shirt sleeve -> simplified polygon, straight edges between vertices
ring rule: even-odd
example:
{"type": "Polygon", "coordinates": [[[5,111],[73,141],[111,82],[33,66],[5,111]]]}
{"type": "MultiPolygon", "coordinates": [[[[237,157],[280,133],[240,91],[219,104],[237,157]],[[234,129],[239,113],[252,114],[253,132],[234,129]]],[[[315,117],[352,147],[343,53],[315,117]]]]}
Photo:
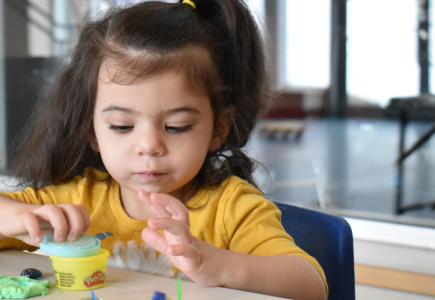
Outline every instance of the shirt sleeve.
{"type": "Polygon", "coordinates": [[[27,244],[20,240],[13,238],[4,238],[0,240],[0,250],[3,249],[25,250],[32,252],[37,250],[38,248],[27,244]]]}
{"type": "MultiPolygon", "coordinates": [[[[79,192],[77,187],[81,181],[82,177],[79,176],[64,184],[53,185],[38,189],[27,187],[24,191],[20,191],[4,193],[0,192],[0,196],[24,203],[29,204],[43,205],[48,204],[52,204],[73,203],[74,199],[78,199],[79,192]]],[[[4,238],[0,240],[0,249],[9,249],[35,251],[39,248],[31,246],[17,239],[11,238],[4,238]]]]}
{"type": "Polygon", "coordinates": [[[259,191],[249,184],[242,183],[235,186],[233,190],[227,190],[228,194],[225,210],[224,218],[224,222],[228,237],[230,250],[253,255],[261,255],[265,256],[290,254],[291,255],[296,255],[306,260],[316,268],[322,277],[327,291],[326,277],[322,268],[319,264],[316,259],[308,254],[296,245],[292,237],[286,233],[281,223],[281,212],[274,203],[265,199],[259,191]]]}
{"type": "Polygon", "coordinates": [[[77,176],[70,181],[66,183],[52,185],[38,189],[28,187],[24,189],[26,190],[13,192],[5,193],[0,192],[0,196],[24,203],[29,204],[43,205],[48,204],[53,204],[74,203],[79,197],[79,187],[81,184],[83,177],[77,176]]]}

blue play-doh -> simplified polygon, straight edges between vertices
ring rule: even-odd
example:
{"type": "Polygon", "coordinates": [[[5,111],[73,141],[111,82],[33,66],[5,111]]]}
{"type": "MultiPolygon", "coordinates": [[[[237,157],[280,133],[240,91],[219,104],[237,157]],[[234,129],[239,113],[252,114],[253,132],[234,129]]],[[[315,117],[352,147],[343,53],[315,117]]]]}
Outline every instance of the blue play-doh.
{"type": "Polygon", "coordinates": [[[152,299],[153,300],[166,300],[166,295],[163,293],[157,291],[156,290],[152,299]]]}
{"type": "Polygon", "coordinates": [[[66,240],[62,242],[55,242],[53,234],[44,235],[43,240],[40,244],[40,249],[48,254],[56,256],[67,257],[85,257],[94,255],[98,253],[100,249],[101,243],[99,239],[91,235],[86,234],[80,237],[75,241],[70,241],[66,240]]]}

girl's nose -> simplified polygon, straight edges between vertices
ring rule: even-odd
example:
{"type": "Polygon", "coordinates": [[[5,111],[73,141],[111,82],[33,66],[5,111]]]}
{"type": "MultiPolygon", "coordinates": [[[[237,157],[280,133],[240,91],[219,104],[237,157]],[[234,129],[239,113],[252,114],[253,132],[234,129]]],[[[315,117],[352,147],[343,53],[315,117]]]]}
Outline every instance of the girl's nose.
{"type": "Polygon", "coordinates": [[[158,133],[154,132],[148,132],[144,133],[140,133],[137,139],[136,149],[136,153],[139,155],[157,156],[161,156],[165,154],[166,150],[163,139],[162,139],[158,133]]]}

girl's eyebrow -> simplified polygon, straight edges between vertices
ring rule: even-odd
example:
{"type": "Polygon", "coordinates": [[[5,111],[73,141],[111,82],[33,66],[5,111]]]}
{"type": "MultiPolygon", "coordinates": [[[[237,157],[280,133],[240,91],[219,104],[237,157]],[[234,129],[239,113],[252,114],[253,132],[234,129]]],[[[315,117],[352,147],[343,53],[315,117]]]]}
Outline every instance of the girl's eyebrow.
{"type": "Polygon", "coordinates": [[[110,106],[109,106],[103,110],[102,109],[103,114],[105,112],[111,112],[118,111],[133,114],[137,113],[133,110],[128,108],[117,106],[112,105],[110,106]]]}
{"type": "MultiPolygon", "coordinates": [[[[194,114],[200,114],[199,110],[193,107],[187,106],[182,106],[184,107],[180,107],[162,111],[160,114],[163,115],[168,115],[183,112],[194,114]]],[[[117,106],[111,105],[101,111],[104,113],[105,112],[112,112],[117,111],[132,114],[139,114],[135,110],[128,108],[117,106]]]]}
{"type": "Polygon", "coordinates": [[[182,112],[185,112],[193,114],[199,114],[200,112],[199,110],[193,107],[185,106],[181,107],[168,110],[164,110],[162,113],[163,115],[174,114],[182,112]]]}

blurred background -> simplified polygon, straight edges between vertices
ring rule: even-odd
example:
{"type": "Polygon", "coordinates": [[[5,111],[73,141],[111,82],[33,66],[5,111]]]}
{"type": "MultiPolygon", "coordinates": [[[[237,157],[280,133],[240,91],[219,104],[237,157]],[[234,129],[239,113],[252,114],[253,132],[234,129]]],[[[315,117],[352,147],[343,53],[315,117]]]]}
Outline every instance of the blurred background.
{"type": "MultiPolygon", "coordinates": [[[[260,122],[245,150],[265,167],[257,170],[256,177],[262,190],[269,199],[340,215],[348,220],[355,234],[355,263],[399,270],[410,274],[403,282],[390,283],[364,278],[356,267],[357,299],[430,299],[435,296],[435,288],[407,288],[407,282],[413,282],[412,274],[421,274],[435,287],[435,140],[430,138],[435,130],[435,98],[431,93],[435,89],[434,48],[435,32],[431,26],[435,17],[435,2],[427,0],[248,0],[248,5],[257,19],[266,45],[267,67],[276,93],[271,109],[260,122]]],[[[141,2],[134,0],[0,0],[0,109],[0,172],[4,190],[10,189],[10,147],[27,121],[37,101],[51,83],[56,70],[75,41],[83,17],[96,18],[110,8],[141,2]]]]}

